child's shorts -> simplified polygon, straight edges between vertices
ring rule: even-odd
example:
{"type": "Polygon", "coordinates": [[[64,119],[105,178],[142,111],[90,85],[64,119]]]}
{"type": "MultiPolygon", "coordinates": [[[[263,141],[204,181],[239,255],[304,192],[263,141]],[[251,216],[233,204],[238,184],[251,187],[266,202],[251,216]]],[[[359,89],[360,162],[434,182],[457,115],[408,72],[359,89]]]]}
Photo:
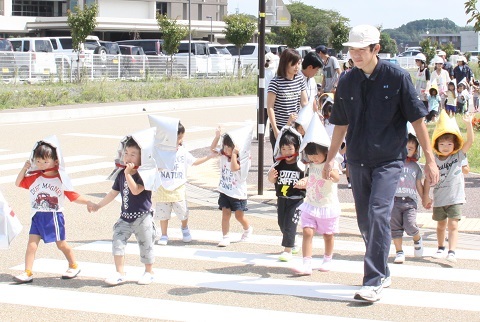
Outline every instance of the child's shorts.
{"type": "Polygon", "coordinates": [[[455,204],[453,205],[446,206],[440,207],[433,207],[433,210],[432,219],[436,221],[440,221],[444,220],[448,218],[461,220],[462,212],[462,204],[455,204]]]}
{"type": "Polygon", "coordinates": [[[447,104],[445,107],[445,109],[447,113],[451,112],[456,113],[457,108],[455,107],[457,106],[449,105],[447,104]]]}
{"type": "Polygon", "coordinates": [[[328,218],[324,218],[313,216],[311,212],[307,209],[315,209],[315,207],[311,207],[305,203],[298,208],[299,213],[300,212],[302,228],[310,228],[314,229],[317,233],[322,234],[334,234],[339,233],[339,216],[330,217],[328,218]]]}
{"type": "Polygon", "coordinates": [[[223,193],[220,193],[218,201],[219,209],[221,210],[224,208],[230,209],[232,211],[238,211],[236,210],[246,211],[248,210],[247,205],[247,199],[243,200],[234,198],[228,196],[223,193]]]}
{"type": "Polygon", "coordinates": [[[65,223],[64,216],[62,212],[36,212],[32,219],[31,225],[30,229],[29,234],[34,235],[39,235],[44,242],[48,243],[66,240],[65,239],[65,223]]]}
{"type": "Polygon", "coordinates": [[[129,239],[133,233],[134,234],[138,244],[141,262],[145,264],[153,264],[155,261],[154,247],[154,242],[156,235],[156,230],[153,218],[153,214],[149,212],[136,219],[136,220],[130,223],[123,220],[124,219],[119,218],[113,227],[112,250],[114,256],[125,256],[125,248],[129,239]]]}
{"type": "Polygon", "coordinates": [[[175,213],[179,220],[183,221],[188,219],[189,212],[186,200],[174,202],[157,202],[155,210],[155,219],[160,220],[170,220],[171,218],[172,211],[175,213]]]}

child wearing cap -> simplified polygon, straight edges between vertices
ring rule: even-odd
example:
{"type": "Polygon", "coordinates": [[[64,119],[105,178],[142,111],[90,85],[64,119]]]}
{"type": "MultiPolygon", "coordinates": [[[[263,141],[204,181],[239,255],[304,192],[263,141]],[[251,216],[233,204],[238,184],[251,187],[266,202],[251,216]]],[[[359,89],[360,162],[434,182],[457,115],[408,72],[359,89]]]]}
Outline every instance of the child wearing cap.
{"type": "Polygon", "coordinates": [[[440,100],[441,102],[440,96],[438,93],[437,86],[433,83],[429,90],[427,95],[428,103],[428,110],[429,114],[425,117],[427,122],[427,123],[432,121],[435,122],[438,115],[438,113],[440,105],[440,100]]]}
{"type": "Polygon", "coordinates": [[[407,158],[404,163],[400,180],[398,182],[391,214],[391,228],[392,238],[396,251],[396,256],[393,263],[400,264],[405,261],[405,254],[402,248],[402,237],[404,232],[413,238],[414,246],[414,257],[422,257],[423,253],[423,247],[422,238],[420,234],[420,230],[416,223],[417,211],[417,192],[423,199],[423,173],[417,161],[420,155],[420,147],[414,131],[409,122],[409,131],[407,145],[407,158]]]}
{"type": "MultiPolygon", "coordinates": [[[[438,122],[433,133],[432,140],[432,146],[435,153],[435,160],[440,173],[440,179],[433,189],[433,212],[432,219],[437,221],[437,239],[438,247],[437,252],[432,256],[435,258],[445,258],[451,262],[456,262],[455,252],[458,238],[458,223],[461,219],[462,213],[462,205],[466,202],[465,197],[465,187],[464,176],[462,172],[462,164],[466,158],[466,154],[472,145],[474,140],[472,120],[473,116],[470,113],[463,116],[467,132],[467,139],[465,143],[455,119],[448,116],[445,111],[442,111],[438,122]],[[448,243],[449,249],[446,254],[445,240],[446,230],[448,226],[448,243]]],[[[426,209],[432,208],[432,200],[429,195],[430,187],[430,183],[425,183],[424,191],[423,204],[426,209]]]]}

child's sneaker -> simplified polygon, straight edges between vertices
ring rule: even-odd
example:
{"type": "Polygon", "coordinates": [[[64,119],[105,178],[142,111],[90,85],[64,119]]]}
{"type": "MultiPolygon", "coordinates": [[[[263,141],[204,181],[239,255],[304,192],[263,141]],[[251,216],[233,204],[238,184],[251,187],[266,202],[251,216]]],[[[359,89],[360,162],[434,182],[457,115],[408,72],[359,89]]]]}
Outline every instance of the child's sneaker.
{"type": "Polygon", "coordinates": [[[226,247],[230,245],[230,239],[228,235],[226,236],[224,236],[222,240],[218,243],[217,247],[226,247]]]}
{"type": "Polygon", "coordinates": [[[323,272],[327,272],[331,270],[332,261],[331,259],[325,260],[327,259],[324,259],[320,267],[319,266],[319,271],[323,272]]]}
{"type": "Polygon", "coordinates": [[[159,240],[156,241],[157,246],[158,245],[162,245],[164,246],[168,244],[168,236],[164,235],[162,235],[159,240]]]}
{"type": "Polygon", "coordinates": [[[448,252],[448,254],[446,258],[447,261],[454,263],[458,262],[457,261],[456,257],[454,252],[448,252]]]}
{"type": "Polygon", "coordinates": [[[188,227],[180,229],[182,230],[183,239],[182,237],[183,242],[188,243],[192,241],[192,235],[191,237],[190,231],[188,227]]]}
{"type": "Polygon", "coordinates": [[[445,258],[445,249],[441,249],[439,248],[436,252],[436,253],[432,255],[432,257],[438,259],[445,258]]]}
{"type": "Polygon", "coordinates": [[[74,278],[80,273],[80,269],[78,267],[76,268],[68,268],[68,270],[62,275],[62,279],[70,279],[74,278]]]}
{"type": "Polygon", "coordinates": [[[400,251],[396,253],[396,256],[394,260],[394,263],[399,264],[400,264],[404,263],[405,259],[405,255],[403,251],[400,251]]]}
{"type": "Polygon", "coordinates": [[[283,253],[279,256],[279,261],[283,262],[287,262],[291,260],[292,258],[292,253],[285,252],[281,252],[283,253]]]}
{"type": "Polygon", "coordinates": [[[291,253],[294,255],[299,253],[299,248],[295,246],[291,249],[291,253]]]}
{"type": "Polygon", "coordinates": [[[421,237],[418,241],[414,242],[414,257],[422,257],[423,255],[423,241],[421,237]]]}
{"type": "Polygon", "coordinates": [[[243,242],[248,240],[251,236],[253,232],[253,228],[251,225],[246,231],[245,229],[241,237],[240,241],[243,242]]]}
{"type": "Polygon", "coordinates": [[[154,279],[154,275],[148,272],[145,272],[142,277],[138,280],[137,284],[142,285],[147,285],[153,282],[154,279]]]}
{"type": "Polygon", "coordinates": [[[13,277],[14,281],[18,283],[29,283],[33,281],[33,275],[28,275],[27,272],[24,272],[21,274],[13,277]]]}
{"type": "Polygon", "coordinates": [[[293,268],[294,273],[297,275],[305,276],[310,275],[312,275],[312,270],[311,263],[304,263],[302,266],[293,268]]]}
{"type": "Polygon", "coordinates": [[[111,286],[114,286],[122,284],[126,282],[126,276],[119,273],[120,272],[115,272],[114,274],[105,280],[105,283],[111,286]]]}

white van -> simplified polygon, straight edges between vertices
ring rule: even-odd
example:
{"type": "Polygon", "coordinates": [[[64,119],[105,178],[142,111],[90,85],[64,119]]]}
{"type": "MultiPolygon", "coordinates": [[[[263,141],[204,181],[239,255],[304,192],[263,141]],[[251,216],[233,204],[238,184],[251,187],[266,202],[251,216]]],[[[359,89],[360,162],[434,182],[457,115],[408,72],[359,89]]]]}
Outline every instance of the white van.
{"type": "Polygon", "coordinates": [[[26,79],[34,77],[49,77],[52,75],[56,75],[57,71],[54,53],[53,52],[53,48],[49,38],[35,37],[30,37],[26,38],[9,38],[14,50],[14,53],[19,79],[26,79]]]}
{"type": "MultiPolygon", "coordinates": [[[[251,68],[257,71],[258,67],[258,43],[248,43],[243,47],[241,48],[240,53],[240,58],[242,66],[246,68],[251,68]]],[[[226,47],[232,55],[235,61],[238,61],[238,51],[237,47],[233,44],[227,44],[226,47]]],[[[265,45],[265,54],[271,52],[269,45],[265,45]]]]}
{"type": "MultiPolygon", "coordinates": [[[[209,69],[209,52],[208,41],[192,40],[190,44],[191,62],[191,74],[198,74],[207,75],[209,69]]],[[[179,43],[178,52],[175,56],[176,61],[180,68],[184,66],[186,72],[186,66],[188,66],[189,40],[184,40],[179,43]]],[[[174,63],[174,69],[175,67],[175,61],[174,63]]]]}

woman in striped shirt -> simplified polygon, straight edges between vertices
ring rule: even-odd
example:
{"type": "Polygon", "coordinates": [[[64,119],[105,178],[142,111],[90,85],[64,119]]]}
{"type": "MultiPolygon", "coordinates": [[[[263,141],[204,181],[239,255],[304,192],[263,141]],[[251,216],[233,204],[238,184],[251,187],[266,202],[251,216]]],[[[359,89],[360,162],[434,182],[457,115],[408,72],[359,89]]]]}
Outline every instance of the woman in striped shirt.
{"type": "Polygon", "coordinates": [[[308,102],[306,90],[306,85],[302,75],[298,73],[301,67],[301,57],[296,50],[289,48],[282,52],[280,59],[276,77],[273,78],[269,84],[267,98],[267,112],[271,123],[270,136],[270,140],[273,150],[275,142],[281,128],[286,125],[291,114],[299,112],[301,106],[306,106],[308,102]]]}

